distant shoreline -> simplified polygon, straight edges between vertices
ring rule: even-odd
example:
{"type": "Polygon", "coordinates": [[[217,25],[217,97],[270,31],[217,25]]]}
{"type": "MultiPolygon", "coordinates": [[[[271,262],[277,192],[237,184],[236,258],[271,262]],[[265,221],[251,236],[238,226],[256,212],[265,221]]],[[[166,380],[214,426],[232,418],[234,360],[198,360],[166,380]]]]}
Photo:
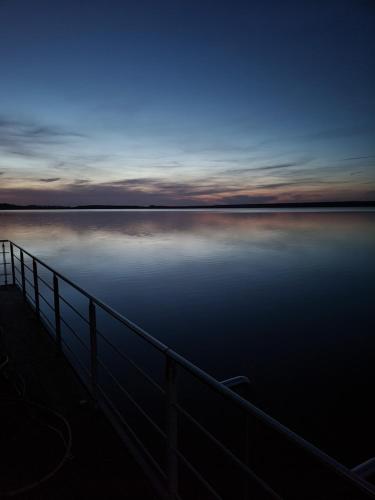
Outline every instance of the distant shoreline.
{"type": "Polygon", "coordinates": [[[66,206],[44,205],[30,205],[0,204],[0,210],[7,210],[11,211],[24,210],[104,210],[124,209],[131,210],[159,210],[178,209],[182,210],[197,209],[237,209],[252,208],[256,209],[277,208],[368,208],[375,207],[375,201],[347,201],[339,202],[327,202],[277,203],[229,204],[201,205],[151,205],[147,206],[141,205],[88,205],[66,206]]]}

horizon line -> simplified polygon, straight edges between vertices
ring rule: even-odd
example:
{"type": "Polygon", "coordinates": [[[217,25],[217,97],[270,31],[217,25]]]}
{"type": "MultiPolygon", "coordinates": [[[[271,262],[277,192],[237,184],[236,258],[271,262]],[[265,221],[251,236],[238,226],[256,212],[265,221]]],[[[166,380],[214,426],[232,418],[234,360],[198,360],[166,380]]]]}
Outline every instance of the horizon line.
{"type": "Polygon", "coordinates": [[[72,205],[45,205],[31,204],[23,205],[7,203],[0,203],[0,210],[44,209],[53,209],[57,210],[62,209],[187,209],[198,208],[202,209],[223,208],[261,208],[304,207],[308,208],[331,207],[375,207],[375,200],[355,200],[353,201],[345,201],[293,202],[252,203],[234,204],[191,205],[114,205],[106,204],[72,205]]]}

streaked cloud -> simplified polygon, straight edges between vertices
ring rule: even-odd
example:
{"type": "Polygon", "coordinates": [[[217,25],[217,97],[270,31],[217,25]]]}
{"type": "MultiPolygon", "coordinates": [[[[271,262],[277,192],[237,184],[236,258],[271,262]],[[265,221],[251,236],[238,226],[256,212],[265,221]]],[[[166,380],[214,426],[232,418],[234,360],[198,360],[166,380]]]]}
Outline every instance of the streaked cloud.
{"type": "Polygon", "coordinates": [[[350,161],[364,159],[368,159],[375,158],[375,155],[366,155],[362,156],[357,156],[353,157],[343,158],[342,161],[350,161]]]}
{"type": "Polygon", "coordinates": [[[274,170],[285,169],[293,167],[295,167],[302,164],[291,162],[289,163],[282,163],[270,165],[262,166],[256,166],[247,168],[243,168],[229,169],[225,170],[224,173],[236,175],[240,175],[245,173],[266,170],[274,170]]]}
{"type": "Polygon", "coordinates": [[[73,183],[76,185],[80,185],[87,184],[91,181],[88,179],[74,179],[73,183]]]}
{"type": "Polygon", "coordinates": [[[60,144],[64,144],[70,141],[83,138],[86,136],[74,130],[67,130],[62,127],[46,124],[32,120],[23,120],[0,116],[0,150],[8,154],[23,156],[30,158],[41,157],[46,157],[46,148],[60,144]]]}
{"type": "Polygon", "coordinates": [[[43,178],[39,179],[40,182],[49,183],[58,181],[62,178],[58,177],[54,177],[56,178],[43,178]]]}
{"type": "Polygon", "coordinates": [[[338,139],[343,139],[366,135],[370,133],[374,133],[374,127],[366,125],[359,125],[355,126],[347,126],[330,128],[322,129],[318,131],[298,136],[300,138],[305,140],[314,141],[322,140],[326,141],[338,139]]]}
{"type": "Polygon", "coordinates": [[[10,202],[20,199],[27,200],[27,203],[61,204],[76,205],[88,204],[133,205],[170,205],[248,203],[280,201],[286,201],[293,198],[296,193],[319,200],[319,193],[326,199],[343,199],[344,194],[352,200],[355,193],[359,193],[365,197],[374,187],[374,182],[349,179],[321,178],[312,175],[273,181],[267,177],[262,177],[245,181],[241,178],[235,176],[231,179],[225,178],[219,176],[215,177],[188,178],[172,181],[165,177],[138,177],[118,179],[100,182],[87,179],[74,179],[70,181],[59,178],[49,178],[37,179],[34,184],[30,182],[8,186],[1,186],[0,191],[1,199],[10,202]],[[51,187],[43,188],[38,182],[42,184],[51,184],[51,187]],[[59,180],[58,189],[54,186],[59,180]]]}

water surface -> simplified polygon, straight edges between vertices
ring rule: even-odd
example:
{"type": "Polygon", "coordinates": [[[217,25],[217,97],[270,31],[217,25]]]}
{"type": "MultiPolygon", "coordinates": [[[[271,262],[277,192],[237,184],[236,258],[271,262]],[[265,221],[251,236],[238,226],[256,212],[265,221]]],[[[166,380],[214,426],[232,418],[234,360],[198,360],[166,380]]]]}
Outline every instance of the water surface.
{"type": "Polygon", "coordinates": [[[373,306],[375,293],[375,212],[367,211],[188,211],[64,211],[0,212],[0,237],[13,240],[57,269],[219,379],[246,374],[253,383],[251,398],[272,415],[332,455],[351,466],[374,455],[373,424],[373,372],[375,347],[373,306]]]}

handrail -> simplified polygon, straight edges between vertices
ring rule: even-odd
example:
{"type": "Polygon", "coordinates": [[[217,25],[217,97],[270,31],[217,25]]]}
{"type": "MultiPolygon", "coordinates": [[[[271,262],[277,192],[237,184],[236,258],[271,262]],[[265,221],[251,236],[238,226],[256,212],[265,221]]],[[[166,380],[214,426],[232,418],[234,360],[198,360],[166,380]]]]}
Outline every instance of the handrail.
{"type": "MultiPolygon", "coordinates": [[[[55,330],[58,347],[66,346],[89,376],[90,372],[85,368],[72,350],[61,337],[61,324],[67,326],[78,340],[91,352],[91,372],[92,392],[95,398],[98,390],[113,407],[113,402],[96,381],[97,366],[102,366],[114,381],[147,420],[163,434],[169,444],[168,467],[167,473],[169,497],[172,499],[179,498],[177,476],[177,461],[179,457],[184,463],[186,459],[176,447],[175,434],[177,427],[177,412],[184,414],[195,426],[203,432],[238,465],[249,478],[259,483],[272,498],[281,498],[263,479],[258,477],[250,467],[236,456],[208,430],[174,400],[175,382],[173,372],[178,367],[183,369],[237,407],[292,443],[345,480],[356,486],[364,493],[374,494],[375,488],[352,471],[328,455],[234,392],[226,382],[219,381],[160,341],[105,303],[85,290],[74,282],[11,240],[0,240],[2,246],[3,262],[5,273],[5,283],[7,283],[7,265],[12,267],[13,283],[20,287],[23,292],[25,299],[32,298],[26,288],[27,284],[34,292],[34,304],[39,304],[39,296],[55,313],[55,326],[42,311],[37,310],[43,317],[43,321],[48,323],[50,328],[55,330]],[[112,349],[123,357],[149,381],[166,395],[169,419],[167,433],[163,431],[133,398],[112,373],[97,357],[97,334],[101,337],[112,349]],[[165,356],[165,364],[173,369],[167,371],[166,381],[167,385],[165,390],[132,360],[122,352],[97,329],[95,307],[99,308],[151,345],[165,356]],[[90,326],[91,347],[87,346],[61,315],[59,302],[60,300],[90,326]],[[60,280],[73,288],[89,300],[90,308],[90,316],[88,320],[65,298],[59,293],[58,280],[60,280]],[[54,307],[46,300],[36,286],[39,279],[54,293],[54,307]],[[53,275],[53,286],[50,285],[38,275],[38,264],[53,275]],[[24,254],[33,260],[33,269],[24,262],[24,254]],[[25,269],[34,275],[34,284],[25,276],[25,269]],[[15,269],[21,274],[21,281],[16,278],[15,269]],[[6,254],[11,254],[11,262],[6,261],[6,254]],[[9,244],[10,252],[5,251],[5,244],[9,244]],[[20,263],[21,269],[16,266],[14,259],[20,263]],[[15,247],[19,252],[20,258],[14,252],[15,247]]],[[[194,469],[194,465],[189,462],[190,466],[194,469]]]]}

